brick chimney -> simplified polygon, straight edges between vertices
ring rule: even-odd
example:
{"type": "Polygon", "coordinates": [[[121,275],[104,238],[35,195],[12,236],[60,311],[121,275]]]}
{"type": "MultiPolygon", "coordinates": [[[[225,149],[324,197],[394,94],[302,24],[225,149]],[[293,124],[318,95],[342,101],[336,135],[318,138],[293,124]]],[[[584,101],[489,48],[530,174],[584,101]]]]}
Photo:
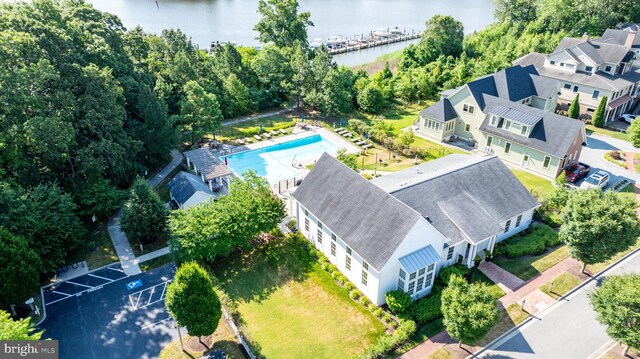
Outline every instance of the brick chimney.
{"type": "Polygon", "coordinates": [[[624,46],[630,48],[633,46],[633,43],[638,32],[637,30],[630,30],[628,33],[624,46]]]}
{"type": "Polygon", "coordinates": [[[590,38],[587,32],[586,32],[582,35],[581,39],[584,41],[588,41],[590,38]]]}

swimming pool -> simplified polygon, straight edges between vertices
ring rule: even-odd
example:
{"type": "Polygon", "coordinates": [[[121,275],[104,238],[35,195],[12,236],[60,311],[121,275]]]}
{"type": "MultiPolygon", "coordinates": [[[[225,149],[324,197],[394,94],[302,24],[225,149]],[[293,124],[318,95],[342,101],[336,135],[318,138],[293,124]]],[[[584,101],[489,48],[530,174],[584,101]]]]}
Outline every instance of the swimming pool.
{"type": "Polygon", "coordinates": [[[311,136],[277,144],[262,148],[238,153],[222,157],[223,161],[226,158],[228,165],[238,176],[248,170],[253,170],[259,175],[267,178],[268,182],[273,183],[300,175],[292,166],[292,162],[306,162],[318,159],[325,151],[334,157],[340,147],[319,134],[311,136]]]}

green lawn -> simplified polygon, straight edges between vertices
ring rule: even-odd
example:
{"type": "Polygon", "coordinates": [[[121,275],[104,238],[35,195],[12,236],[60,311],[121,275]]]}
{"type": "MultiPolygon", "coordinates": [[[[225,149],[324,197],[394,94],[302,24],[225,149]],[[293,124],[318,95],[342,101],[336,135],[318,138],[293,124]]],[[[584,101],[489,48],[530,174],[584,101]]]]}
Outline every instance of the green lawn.
{"type": "Polygon", "coordinates": [[[471,269],[471,276],[470,280],[472,283],[477,282],[481,282],[487,284],[493,297],[497,299],[501,297],[505,294],[503,290],[476,267],[471,269]]]}
{"type": "Polygon", "coordinates": [[[572,274],[568,272],[565,272],[560,275],[548,283],[539,288],[540,290],[551,297],[557,299],[570,291],[581,283],[581,282],[577,277],[572,274]],[[553,282],[553,287],[551,287],[551,282],[553,282]]]}
{"type": "Polygon", "coordinates": [[[169,189],[167,187],[167,183],[171,181],[180,171],[184,171],[188,172],[188,168],[186,167],[185,162],[179,165],[162,180],[155,188],[156,191],[160,197],[163,202],[169,202],[171,198],[170,197],[169,189]]]}
{"type": "Polygon", "coordinates": [[[548,180],[537,176],[528,172],[520,170],[512,170],[511,171],[530,192],[539,198],[543,198],[554,189],[552,183],[548,180]]]}
{"type": "Polygon", "coordinates": [[[365,307],[351,300],[346,289],[339,287],[326,271],[322,270],[316,260],[310,255],[308,242],[293,237],[274,241],[249,252],[233,255],[226,259],[216,261],[212,269],[219,281],[220,287],[237,306],[242,329],[247,335],[256,351],[263,357],[330,358],[349,357],[360,352],[375,341],[384,332],[385,326],[370,314],[365,307]]]}
{"type": "Polygon", "coordinates": [[[108,232],[106,222],[95,225],[88,233],[86,239],[83,243],[83,247],[70,254],[67,263],[75,263],[81,261],[86,260],[90,271],[91,270],[113,263],[118,261],[118,257],[108,232]]]}
{"type": "Polygon", "coordinates": [[[395,352],[395,356],[399,356],[404,353],[408,351],[417,345],[423,342],[439,333],[445,329],[441,318],[433,321],[421,327],[418,327],[416,331],[412,337],[405,344],[398,348],[395,352]]]}
{"type": "Polygon", "coordinates": [[[166,264],[171,263],[173,262],[173,258],[171,254],[167,254],[141,263],[139,265],[142,272],[143,272],[160,267],[166,264]]]}
{"type": "Polygon", "coordinates": [[[526,312],[521,310],[521,306],[517,303],[511,305],[499,313],[499,317],[496,323],[483,338],[474,344],[478,346],[485,346],[492,341],[504,333],[527,319],[530,315],[526,312]]]}
{"type": "Polygon", "coordinates": [[[226,139],[250,137],[260,133],[260,124],[262,124],[263,132],[267,132],[273,130],[286,129],[295,125],[295,116],[282,114],[275,116],[256,119],[246,121],[227,126],[222,126],[221,131],[224,140],[226,139]]]}
{"type": "Polygon", "coordinates": [[[513,259],[510,259],[504,256],[495,257],[492,261],[497,265],[526,281],[532,278],[568,257],[568,248],[564,245],[548,251],[541,255],[535,256],[530,256],[528,255],[513,259]]]}
{"type": "Polygon", "coordinates": [[[595,274],[599,272],[620,259],[640,246],[640,237],[635,244],[626,250],[619,253],[607,261],[591,265],[587,265],[586,270],[593,274],[595,274]]]}
{"type": "Polygon", "coordinates": [[[593,133],[594,133],[611,137],[623,140],[628,141],[630,140],[628,135],[626,132],[622,132],[614,130],[612,130],[604,128],[598,128],[592,125],[586,125],[587,134],[589,135],[593,133]]]}

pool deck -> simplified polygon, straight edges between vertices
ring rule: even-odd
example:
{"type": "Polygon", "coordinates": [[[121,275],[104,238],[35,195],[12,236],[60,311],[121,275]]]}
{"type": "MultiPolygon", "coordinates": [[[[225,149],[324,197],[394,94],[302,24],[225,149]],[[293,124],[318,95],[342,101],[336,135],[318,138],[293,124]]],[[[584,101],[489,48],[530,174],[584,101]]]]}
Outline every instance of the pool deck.
{"type": "MultiPolygon", "coordinates": [[[[328,129],[319,127],[311,127],[307,129],[301,129],[297,127],[294,127],[293,134],[281,136],[235,147],[223,155],[226,155],[263,148],[278,144],[312,136],[318,134],[319,134],[326,138],[341,148],[346,148],[348,153],[360,153],[362,149],[328,129]]],[[[217,153],[218,157],[223,154],[217,153]]],[[[311,161],[309,164],[314,162],[311,161]]]]}

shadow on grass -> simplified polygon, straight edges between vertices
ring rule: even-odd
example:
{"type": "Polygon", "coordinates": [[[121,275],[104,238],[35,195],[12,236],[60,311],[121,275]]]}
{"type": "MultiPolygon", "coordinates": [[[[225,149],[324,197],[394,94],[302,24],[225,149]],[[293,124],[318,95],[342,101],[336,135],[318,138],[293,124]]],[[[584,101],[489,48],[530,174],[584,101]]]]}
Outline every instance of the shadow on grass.
{"type": "Polygon", "coordinates": [[[212,266],[214,272],[224,290],[233,301],[260,302],[268,298],[270,294],[291,280],[298,281],[305,281],[312,270],[316,259],[311,253],[311,244],[306,241],[295,236],[287,236],[273,240],[247,252],[234,254],[227,258],[215,262],[212,266]]]}

